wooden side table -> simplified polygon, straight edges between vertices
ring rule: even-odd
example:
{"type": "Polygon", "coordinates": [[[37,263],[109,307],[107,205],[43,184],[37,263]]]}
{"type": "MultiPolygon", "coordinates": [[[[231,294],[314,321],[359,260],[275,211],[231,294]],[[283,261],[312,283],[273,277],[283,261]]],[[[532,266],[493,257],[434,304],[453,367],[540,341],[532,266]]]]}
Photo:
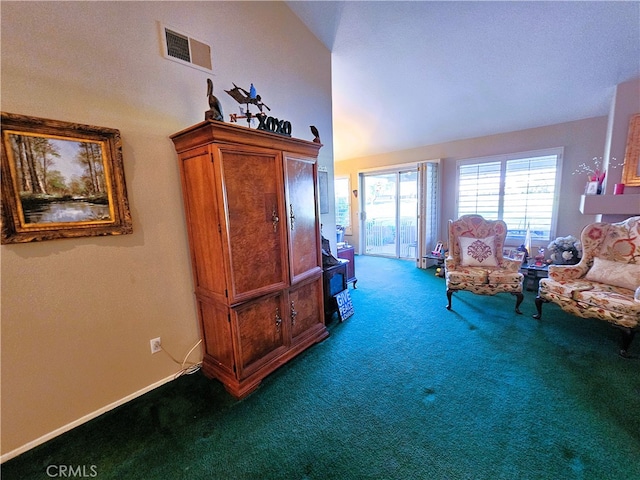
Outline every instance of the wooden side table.
{"type": "Polygon", "coordinates": [[[350,245],[346,245],[337,249],[337,254],[338,258],[348,260],[349,262],[347,266],[347,284],[352,283],[353,288],[356,288],[357,279],[355,275],[354,247],[350,245]]]}

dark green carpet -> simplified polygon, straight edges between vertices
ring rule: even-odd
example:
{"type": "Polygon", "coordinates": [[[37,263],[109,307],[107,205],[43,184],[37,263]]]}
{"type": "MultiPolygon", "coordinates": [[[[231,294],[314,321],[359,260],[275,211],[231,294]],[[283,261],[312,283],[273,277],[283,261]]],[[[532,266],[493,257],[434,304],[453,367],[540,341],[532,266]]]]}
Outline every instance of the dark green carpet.
{"type": "Polygon", "coordinates": [[[267,378],[256,392],[241,402],[232,399],[217,381],[206,380],[200,373],[181,378],[3,464],[2,479],[47,478],[48,465],[95,466],[96,478],[127,479],[508,479],[640,479],[640,339],[632,347],[633,360],[624,360],[617,355],[618,332],[603,322],[579,319],[565,314],[553,305],[546,305],[541,322],[532,319],[534,292],[527,292],[520,317],[514,313],[515,298],[506,294],[486,298],[461,291],[453,296],[453,311],[447,311],[443,280],[434,276],[434,270],[418,270],[409,262],[370,257],[356,257],[358,289],[350,291],[357,314],[343,323],[330,323],[331,336],[267,378]]]}

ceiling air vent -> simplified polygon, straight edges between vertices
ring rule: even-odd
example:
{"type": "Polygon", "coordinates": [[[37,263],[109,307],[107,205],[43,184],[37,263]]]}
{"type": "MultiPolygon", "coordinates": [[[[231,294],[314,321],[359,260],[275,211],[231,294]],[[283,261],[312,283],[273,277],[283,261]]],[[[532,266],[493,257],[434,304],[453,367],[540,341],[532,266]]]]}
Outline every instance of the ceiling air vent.
{"type": "Polygon", "coordinates": [[[172,27],[160,24],[161,35],[162,39],[163,56],[170,60],[208,72],[212,72],[211,47],[205,43],[197,40],[187,34],[172,27]]]}

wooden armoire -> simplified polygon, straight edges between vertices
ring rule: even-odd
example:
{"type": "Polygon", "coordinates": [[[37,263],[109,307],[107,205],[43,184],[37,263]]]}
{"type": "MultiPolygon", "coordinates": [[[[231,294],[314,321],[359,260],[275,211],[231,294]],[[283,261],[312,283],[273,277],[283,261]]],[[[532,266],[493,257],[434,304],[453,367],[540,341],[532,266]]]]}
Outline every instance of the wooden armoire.
{"type": "Polygon", "coordinates": [[[197,305],[204,346],[203,371],[207,376],[218,378],[232,395],[240,399],[258,387],[263,378],[304,350],[329,335],[324,324],[321,243],[317,191],[317,158],[320,144],[217,121],[207,120],[171,136],[178,154],[197,305]]]}

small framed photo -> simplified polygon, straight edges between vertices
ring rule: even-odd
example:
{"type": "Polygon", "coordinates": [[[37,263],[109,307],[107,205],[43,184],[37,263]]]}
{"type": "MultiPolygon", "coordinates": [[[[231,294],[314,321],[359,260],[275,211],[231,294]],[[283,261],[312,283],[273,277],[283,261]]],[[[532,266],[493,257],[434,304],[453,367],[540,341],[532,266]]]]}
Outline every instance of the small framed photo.
{"type": "Polygon", "coordinates": [[[515,251],[515,252],[512,258],[521,262],[523,262],[525,258],[525,252],[523,251],[515,251]]]}
{"type": "Polygon", "coordinates": [[[132,223],[128,202],[123,167],[121,138],[118,130],[1,112],[2,231],[1,244],[20,243],[74,237],[131,234],[132,223]]]}
{"type": "Polygon", "coordinates": [[[526,253],[515,248],[508,248],[508,247],[503,249],[503,257],[505,258],[523,261],[526,253]]]}
{"type": "Polygon", "coordinates": [[[597,181],[591,181],[586,184],[585,194],[588,195],[597,195],[598,193],[598,185],[599,185],[597,181]]]}

